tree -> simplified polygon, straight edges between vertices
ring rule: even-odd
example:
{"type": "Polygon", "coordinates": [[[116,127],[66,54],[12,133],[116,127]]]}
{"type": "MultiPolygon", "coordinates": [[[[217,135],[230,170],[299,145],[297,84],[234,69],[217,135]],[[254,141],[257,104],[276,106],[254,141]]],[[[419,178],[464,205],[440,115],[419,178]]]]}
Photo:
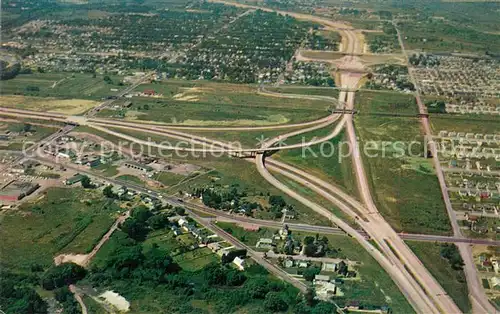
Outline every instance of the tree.
{"type": "Polygon", "coordinates": [[[184,216],[186,215],[185,208],[184,208],[180,206],[176,206],[174,209],[177,215],[184,216]]]}
{"type": "Polygon", "coordinates": [[[26,132],[24,133],[32,131],[32,125],[28,123],[25,123],[23,126],[23,132],[26,132]]]}
{"type": "Polygon", "coordinates": [[[104,82],[106,82],[108,84],[112,84],[113,82],[111,78],[107,75],[106,74],[103,78],[104,82]]]}
{"type": "Polygon", "coordinates": [[[269,284],[267,280],[261,277],[255,279],[249,280],[246,282],[245,287],[249,295],[254,299],[264,299],[266,295],[270,290],[269,284]]]}
{"type": "Polygon", "coordinates": [[[84,278],[86,274],[86,270],[79,265],[72,263],[64,263],[58,266],[54,266],[49,269],[42,275],[41,284],[44,289],[49,290],[76,283],[78,281],[84,278]]]}
{"type": "Polygon", "coordinates": [[[264,302],[264,307],[269,310],[273,312],[282,312],[287,310],[288,306],[286,302],[283,299],[280,293],[278,292],[270,292],[266,294],[264,302]]]}
{"type": "Polygon", "coordinates": [[[282,207],[286,206],[286,203],[282,196],[273,195],[269,197],[269,203],[271,206],[282,207]]]}
{"type": "Polygon", "coordinates": [[[91,182],[91,179],[87,176],[83,176],[80,182],[82,187],[85,188],[92,188],[93,186],[91,182]]]}
{"type": "Polygon", "coordinates": [[[112,185],[110,185],[106,186],[103,190],[103,195],[109,198],[117,198],[117,195],[112,191],[113,187],[112,185]]]}
{"type": "Polygon", "coordinates": [[[143,223],[132,218],[128,218],[122,225],[121,228],[129,237],[137,241],[144,241],[147,235],[148,231],[147,226],[143,223]]]}
{"type": "Polygon", "coordinates": [[[144,223],[153,215],[149,209],[144,206],[140,206],[135,208],[131,211],[131,217],[137,221],[137,222],[144,223]]]}
{"type": "Polygon", "coordinates": [[[303,272],[303,276],[305,280],[309,281],[313,281],[315,276],[319,274],[321,270],[320,268],[316,267],[307,267],[303,272]]]}
{"type": "Polygon", "coordinates": [[[169,225],[169,220],[167,215],[165,214],[158,214],[151,217],[147,220],[147,224],[154,230],[158,230],[164,228],[168,225],[169,225]]]}
{"type": "Polygon", "coordinates": [[[233,269],[226,274],[226,284],[229,286],[240,286],[246,281],[246,277],[242,272],[233,269]]]}

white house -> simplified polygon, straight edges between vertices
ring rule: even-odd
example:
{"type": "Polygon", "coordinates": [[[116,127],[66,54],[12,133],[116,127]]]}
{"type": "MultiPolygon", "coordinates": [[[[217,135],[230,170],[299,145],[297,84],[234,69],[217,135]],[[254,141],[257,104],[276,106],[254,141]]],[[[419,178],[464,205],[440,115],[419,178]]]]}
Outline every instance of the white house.
{"type": "Polygon", "coordinates": [[[233,259],[233,264],[235,264],[238,269],[242,271],[244,270],[245,264],[245,260],[244,260],[239,257],[235,257],[234,261],[233,259]]]}

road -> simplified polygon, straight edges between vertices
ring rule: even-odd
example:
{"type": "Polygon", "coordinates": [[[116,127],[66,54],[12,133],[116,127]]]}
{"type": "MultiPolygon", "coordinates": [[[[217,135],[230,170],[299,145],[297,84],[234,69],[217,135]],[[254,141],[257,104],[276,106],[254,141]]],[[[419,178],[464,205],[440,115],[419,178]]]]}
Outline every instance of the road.
{"type": "MultiPolygon", "coordinates": [[[[489,301],[480,282],[474,262],[470,245],[463,243],[457,245],[465,265],[464,270],[466,278],[470,297],[474,313],[497,313],[496,309],[489,301]]],[[[453,209],[446,184],[446,182],[439,158],[437,146],[434,141],[429,141],[429,147],[440,186],[442,195],[449,218],[452,228],[454,236],[458,238],[462,236],[460,227],[457,220],[455,211],[453,209]]],[[[398,40],[404,55],[407,61],[409,76],[416,89],[415,96],[420,114],[422,114],[420,119],[424,134],[429,139],[433,138],[429,120],[427,115],[427,110],[421,98],[419,85],[413,74],[413,67],[409,61],[409,57],[405,47],[402,35],[396,23],[393,23],[397,32],[398,40]]]]}

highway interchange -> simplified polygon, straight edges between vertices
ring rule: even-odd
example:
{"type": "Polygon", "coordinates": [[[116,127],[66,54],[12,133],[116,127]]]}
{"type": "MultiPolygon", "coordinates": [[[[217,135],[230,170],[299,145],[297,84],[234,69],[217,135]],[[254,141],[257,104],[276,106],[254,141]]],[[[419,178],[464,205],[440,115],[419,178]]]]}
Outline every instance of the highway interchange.
{"type": "MultiPolygon", "coordinates": [[[[190,152],[224,153],[245,157],[256,166],[260,174],[271,184],[283,192],[326,218],[339,228],[294,224],[289,224],[290,230],[335,234],[347,234],[354,238],[372,255],[391,277],[403,294],[418,313],[458,313],[462,312],[402,239],[451,242],[457,243],[465,263],[465,270],[474,313],[494,313],[495,309],[488,301],[479,283],[469,247],[469,243],[499,245],[495,241],[471,240],[463,238],[450,202],[439,161],[436,146],[431,142],[430,147],[445,203],[454,232],[452,237],[400,234],[396,233],[380,214],[372,198],[357,139],[352,115],[333,113],[319,120],[290,125],[255,127],[230,127],[200,128],[119,121],[94,117],[96,113],[111,104],[109,99],[82,117],[71,117],[66,115],[5,108],[0,108],[0,115],[70,123],[61,132],[51,135],[36,147],[72,130],[74,125],[85,125],[129,141],[162,149],[190,152]],[[292,166],[272,159],[266,152],[310,146],[327,141],[337,136],[344,129],[352,149],[353,166],[361,201],[357,200],[334,185],[292,166]],[[281,135],[267,141],[262,147],[254,148],[235,147],[231,144],[190,134],[189,131],[206,130],[223,131],[278,130],[295,126],[301,129],[281,135]],[[357,228],[337,217],[329,210],[305,197],[274,177],[272,173],[278,173],[312,190],[344,212],[356,222],[357,228]],[[176,147],[143,140],[121,133],[117,129],[141,131],[191,143],[192,147],[176,147]],[[333,128],[329,134],[309,142],[283,146],[276,146],[281,140],[327,127],[333,128]]],[[[324,19],[301,14],[279,11],[280,14],[289,14],[299,19],[313,20],[332,28],[342,28],[341,33],[348,44],[343,47],[345,55],[338,66],[341,76],[342,89],[336,104],[337,108],[354,110],[355,91],[362,76],[364,68],[358,57],[362,52],[356,30],[324,19]]],[[[281,222],[265,221],[219,212],[202,206],[185,203],[170,197],[169,202],[187,207],[194,218],[210,230],[236,246],[247,248],[251,257],[277,276],[289,282],[304,292],[305,285],[274,265],[245,245],[213,224],[211,220],[197,215],[193,210],[210,214],[225,220],[246,223],[279,229],[281,222]]],[[[425,135],[431,135],[428,116],[417,89],[416,96],[425,135]]],[[[120,93],[120,97],[133,90],[149,77],[151,72],[120,93]]],[[[158,196],[159,194],[137,186],[135,189],[158,196]]],[[[401,37],[398,33],[404,55],[406,55],[401,37]]],[[[326,96],[311,96],[329,100],[326,96]]],[[[304,97],[297,94],[288,97],[304,97]]],[[[251,10],[257,7],[247,6],[251,10]]],[[[100,178],[112,182],[109,178],[100,178]]]]}

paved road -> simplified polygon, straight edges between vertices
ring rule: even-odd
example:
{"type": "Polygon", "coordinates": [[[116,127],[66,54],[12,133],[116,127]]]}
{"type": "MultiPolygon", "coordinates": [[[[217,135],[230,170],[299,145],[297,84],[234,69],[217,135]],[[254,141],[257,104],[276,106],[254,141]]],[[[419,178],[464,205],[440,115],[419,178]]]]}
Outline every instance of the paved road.
{"type": "MultiPolygon", "coordinates": [[[[469,244],[457,244],[465,265],[464,269],[466,277],[469,293],[472,303],[474,313],[497,313],[496,309],[489,301],[479,280],[473,259],[471,249],[469,244]]],[[[449,196],[444,175],[439,158],[437,146],[434,141],[429,141],[429,148],[432,155],[434,165],[440,186],[442,195],[449,218],[453,230],[454,236],[458,237],[462,236],[460,227],[457,220],[455,211],[453,209],[449,196]]],[[[432,132],[427,114],[427,109],[422,101],[420,94],[419,86],[413,74],[413,68],[409,61],[408,56],[401,33],[395,22],[394,24],[397,32],[399,42],[403,53],[407,61],[408,69],[410,78],[416,89],[415,94],[419,112],[423,116],[420,118],[424,134],[428,138],[432,138],[432,132]]]]}

